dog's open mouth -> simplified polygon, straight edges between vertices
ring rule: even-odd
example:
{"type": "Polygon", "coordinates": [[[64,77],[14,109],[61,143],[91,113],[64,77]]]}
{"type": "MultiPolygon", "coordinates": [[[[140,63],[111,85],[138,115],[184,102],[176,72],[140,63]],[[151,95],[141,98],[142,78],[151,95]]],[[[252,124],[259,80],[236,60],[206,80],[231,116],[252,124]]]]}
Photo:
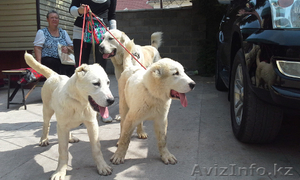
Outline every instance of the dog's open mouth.
{"type": "Polygon", "coordinates": [[[109,59],[111,57],[115,56],[116,52],[116,49],[115,49],[110,53],[103,54],[103,58],[105,59],[109,59]]]}
{"type": "Polygon", "coordinates": [[[100,114],[103,118],[107,118],[109,116],[109,112],[107,107],[102,107],[97,104],[90,95],[89,97],[88,95],[88,99],[91,106],[95,111],[100,113],[100,114]]]}
{"type": "Polygon", "coordinates": [[[186,93],[180,93],[174,90],[171,90],[170,93],[171,98],[175,99],[179,99],[183,107],[187,107],[187,100],[185,94],[186,93]]]}

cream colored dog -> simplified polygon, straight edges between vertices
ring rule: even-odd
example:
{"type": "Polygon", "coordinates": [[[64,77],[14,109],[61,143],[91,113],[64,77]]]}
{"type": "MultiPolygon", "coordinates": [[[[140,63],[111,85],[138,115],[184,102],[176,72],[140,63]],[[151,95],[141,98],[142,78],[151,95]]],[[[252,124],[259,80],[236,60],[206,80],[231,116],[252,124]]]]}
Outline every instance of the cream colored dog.
{"type": "Polygon", "coordinates": [[[55,112],[57,123],[57,129],[59,148],[59,153],[58,166],[51,178],[51,180],[59,180],[65,178],[68,160],[68,147],[69,133],[71,129],[77,127],[82,123],[84,123],[87,129],[92,148],[92,152],[99,174],[104,175],[109,175],[112,171],[111,167],[107,165],[104,159],[100,148],[100,144],[98,134],[98,123],[96,119],[96,110],[104,117],[108,117],[108,113],[107,106],[113,104],[114,98],[109,88],[109,84],[110,82],[107,75],[101,66],[97,64],[89,65],[84,64],[77,68],[71,79],[63,75],[59,75],[47,67],[37,62],[32,55],[25,53],[25,59],[27,64],[38,72],[44,75],[47,79],[44,84],[41,94],[43,102],[43,117],[44,121],[43,130],[43,134],[41,138],[40,145],[43,146],[48,145],[48,136],[50,119],[55,112]]]}
{"type": "MultiPolygon", "coordinates": [[[[102,42],[99,47],[99,51],[103,54],[103,58],[106,59],[111,59],[112,62],[114,66],[115,75],[117,79],[119,79],[121,74],[124,71],[123,66],[124,54],[126,51],[113,37],[113,36],[126,47],[129,42],[131,42],[132,43],[128,36],[123,32],[119,30],[115,29],[111,30],[110,29],[111,34],[108,32],[105,33],[104,38],[102,42]]],[[[151,35],[151,47],[150,45],[146,46],[142,46],[134,44],[134,47],[132,47],[130,52],[138,59],[140,63],[147,67],[160,59],[160,55],[157,49],[160,47],[162,40],[162,32],[156,32],[151,35]]],[[[132,61],[133,65],[138,65],[138,61],[137,63],[133,58],[132,61]]]]}
{"type": "Polygon", "coordinates": [[[117,164],[124,163],[125,154],[128,148],[131,136],[135,127],[142,122],[146,120],[154,120],[154,127],[158,143],[158,146],[162,161],[166,164],[173,164],[177,163],[177,159],[169,151],[166,145],[167,126],[168,122],[167,117],[172,99],[177,99],[181,101],[182,106],[187,107],[187,100],[185,94],[195,88],[195,82],[185,74],[183,66],[179,63],[168,58],[164,58],[154,63],[146,70],[138,66],[133,66],[129,57],[124,60],[124,70],[118,82],[119,88],[119,97],[120,95],[119,109],[121,117],[121,134],[118,143],[118,147],[111,159],[112,163],[117,164]]]}
{"type": "Polygon", "coordinates": [[[276,79],[276,74],[271,63],[263,62],[265,61],[260,61],[261,49],[259,49],[259,50],[256,57],[257,68],[256,71],[256,85],[258,88],[261,84],[263,88],[271,88],[271,86],[275,83],[276,79]]]}

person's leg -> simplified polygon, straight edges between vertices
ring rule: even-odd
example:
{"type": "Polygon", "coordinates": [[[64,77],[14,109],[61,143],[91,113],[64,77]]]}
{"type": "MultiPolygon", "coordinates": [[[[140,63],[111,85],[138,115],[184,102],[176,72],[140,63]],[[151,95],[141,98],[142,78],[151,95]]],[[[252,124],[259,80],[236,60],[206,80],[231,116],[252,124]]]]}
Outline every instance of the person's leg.
{"type": "MultiPolygon", "coordinates": [[[[89,64],[89,57],[91,48],[91,44],[87,43],[83,43],[82,52],[81,64],[86,63],[84,64],[89,64]]],[[[80,66],[79,65],[79,60],[81,44],[81,40],[79,39],[75,39],[73,40],[74,54],[76,63],[76,67],[80,66]]]]}
{"type": "Polygon", "coordinates": [[[75,66],[73,65],[67,65],[61,64],[61,70],[60,70],[62,75],[68,75],[66,76],[70,77],[74,74],[75,68],[75,66]]]}
{"type": "Polygon", "coordinates": [[[41,61],[41,65],[42,64],[48,67],[54,71],[59,74],[61,73],[60,70],[61,64],[60,59],[48,57],[42,57],[41,61]]]}

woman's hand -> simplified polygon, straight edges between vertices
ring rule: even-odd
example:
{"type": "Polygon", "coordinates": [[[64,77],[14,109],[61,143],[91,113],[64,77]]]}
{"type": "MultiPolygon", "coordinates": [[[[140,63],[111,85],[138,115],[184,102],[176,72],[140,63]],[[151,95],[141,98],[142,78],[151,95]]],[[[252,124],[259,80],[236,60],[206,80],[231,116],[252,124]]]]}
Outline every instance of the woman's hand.
{"type": "MultiPolygon", "coordinates": [[[[78,12],[80,15],[84,14],[84,10],[86,7],[90,7],[89,6],[85,4],[80,4],[82,5],[78,8],[78,12]]],[[[87,13],[87,12],[86,11],[86,13],[87,13]]]]}
{"type": "Polygon", "coordinates": [[[68,50],[67,46],[62,46],[61,50],[62,52],[63,53],[68,54],[68,50]]]}

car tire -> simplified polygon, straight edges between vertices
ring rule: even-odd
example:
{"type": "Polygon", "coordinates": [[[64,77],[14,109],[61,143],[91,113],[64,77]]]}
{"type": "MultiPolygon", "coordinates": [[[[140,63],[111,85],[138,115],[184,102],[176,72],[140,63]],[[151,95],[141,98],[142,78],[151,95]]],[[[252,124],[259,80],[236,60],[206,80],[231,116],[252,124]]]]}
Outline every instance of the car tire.
{"type": "Polygon", "coordinates": [[[235,136],[239,141],[247,143],[268,143],[274,140],[278,133],[280,129],[282,121],[283,115],[283,111],[279,108],[270,104],[266,103],[260,99],[253,93],[249,87],[248,80],[246,73],[245,66],[241,65],[244,60],[244,54],[241,48],[236,55],[232,66],[230,88],[230,101],[231,117],[232,129],[235,136]]]}
{"type": "Polygon", "coordinates": [[[215,73],[215,88],[219,91],[227,91],[228,89],[220,76],[220,73],[222,69],[221,69],[218,58],[216,58],[215,73]]]}

